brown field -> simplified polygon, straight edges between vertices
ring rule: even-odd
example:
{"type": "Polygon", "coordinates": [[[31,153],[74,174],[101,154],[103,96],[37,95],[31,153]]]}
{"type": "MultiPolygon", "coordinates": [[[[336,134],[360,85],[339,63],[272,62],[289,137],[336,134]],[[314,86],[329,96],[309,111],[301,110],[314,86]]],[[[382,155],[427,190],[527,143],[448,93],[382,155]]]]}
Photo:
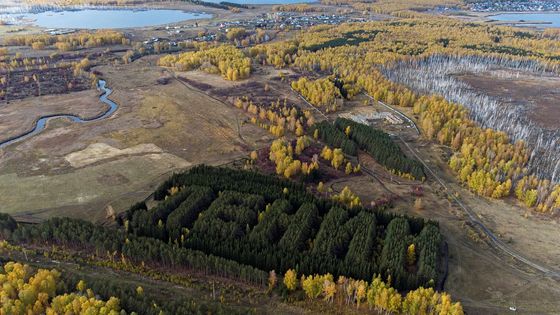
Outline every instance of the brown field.
{"type": "MultiPolygon", "coordinates": [[[[156,184],[165,179],[172,171],[182,169],[198,163],[221,164],[246,155],[263,141],[268,141],[268,135],[262,130],[249,124],[237,126],[244,114],[235,108],[194,90],[173,79],[167,85],[158,85],[156,81],[164,75],[158,67],[154,67],[154,60],[149,58],[124,66],[106,66],[96,68],[114,91],[111,97],[120,107],[114,115],[106,120],[83,124],[75,124],[61,119],[52,121],[45,131],[20,143],[9,146],[0,152],[0,189],[3,193],[3,211],[15,214],[45,218],[55,215],[82,217],[85,212],[93,220],[103,220],[105,207],[110,204],[117,211],[122,211],[132,203],[148,196],[156,184]]],[[[53,111],[68,110],[84,116],[95,114],[106,106],[98,101],[96,92],[94,90],[20,101],[10,104],[10,125],[2,125],[3,131],[20,126],[21,130],[29,128],[36,116],[53,111]],[[44,103],[48,103],[47,109],[37,110],[44,103]],[[17,111],[13,111],[16,104],[21,104],[17,111]]]]}
{"type": "Polygon", "coordinates": [[[490,73],[460,75],[458,78],[468,84],[476,90],[481,91],[487,95],[499,98],[507,104],[522,106],[530,105],[527,112],[531,120],[543,128],[554,130],[560,128],[560,105],[558,101],[560,98],[560,78],[549,76],[539,76],[526,73],[516,73],[501,71],[488,72],[490,73]]]}
{"type": "Polygon", "coordinates": [[[27,98],[23,100],[17,100],[0,106],[0,141],[23,133],[33,127],[35,121],[42,116],[65,113],[73,113],[85,119],[97,116],[107,110],[107,105],[98,101],[99,92],[95,90],[88,90],[65,95],[55,95],[27,98]]]}
{"type": "Polygon", "coordinates": [[[236,98],[248,97],[253,103],[267,106],[272,102],[281,101],[281,104],[285,98],[288,103],[304,108],[303,102],[290,88],[290,83],[292,79],[286,78],[294,74],[289,70],[279,70],[269,67],[256,66],[249,79],[238,81],[226,81],[218,75],[209,75],[200,71],[178,72],[176,74],[179,79],[199,90],[203,91],[210,95],[232,104],[236,98]],[[283,81],[280,76],[282,72],[286,77],[283,81]]]}

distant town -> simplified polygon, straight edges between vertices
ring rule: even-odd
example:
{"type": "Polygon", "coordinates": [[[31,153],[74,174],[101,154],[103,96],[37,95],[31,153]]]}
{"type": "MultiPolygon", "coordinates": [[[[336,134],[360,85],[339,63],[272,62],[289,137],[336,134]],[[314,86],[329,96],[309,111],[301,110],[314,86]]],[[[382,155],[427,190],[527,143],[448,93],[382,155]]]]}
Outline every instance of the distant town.
{"type": "Polygon", "coordinates": [[[485,12],[508,11],[522,12],[532,11],[530,12],[551,11],[560,11],[560,1],[556,0],[552,0],[512,1],[501,1],[487,0],[485,1],[477,2],[469,5],[472,11],[485,12]]]}

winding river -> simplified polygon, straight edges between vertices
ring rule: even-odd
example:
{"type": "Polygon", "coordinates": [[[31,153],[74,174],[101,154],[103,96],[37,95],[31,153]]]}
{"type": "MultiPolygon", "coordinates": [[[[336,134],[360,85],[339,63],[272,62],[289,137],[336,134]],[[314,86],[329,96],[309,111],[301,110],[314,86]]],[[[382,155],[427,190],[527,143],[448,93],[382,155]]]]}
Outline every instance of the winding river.
{"type": "Polygon", "coordinates": [[[68,114],[56,114],[41,116],[35,123],[34,127],[30,130],[22,134],[0,141],[0,149],[15,143],[19,142],[35,135],[41,132],[46,128],[48,121],[59,118],[65,118],[77,123],[84,123],[93,122],[105,119],[111,116],[118,108],[117,104],[108,98],[113,91],[106,86],[106,81],[102,80],[99,80],[97,85],[99,90],[100,90],[104,93],[99,97],[100,101],[108,105],[109,107],[106,111],[92,118],[83,119],[76,115],[68,114]]]}

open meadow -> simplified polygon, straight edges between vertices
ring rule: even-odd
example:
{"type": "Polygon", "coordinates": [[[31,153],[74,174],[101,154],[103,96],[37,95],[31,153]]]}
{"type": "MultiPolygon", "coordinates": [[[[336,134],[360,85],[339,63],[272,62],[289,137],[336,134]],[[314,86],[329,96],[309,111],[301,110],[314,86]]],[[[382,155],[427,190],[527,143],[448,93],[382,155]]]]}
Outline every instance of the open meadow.
{"type": "MultiPolygon", "coordinates": [[[[129,65],[96,68],[114,91],[111,97],[120,107],[111,119],[93,123],[77,124],[61,119],[49,122],[45,131],[21,143],[2,149],[0,177],[0,186],[6,197],[3,210],[12,214],[43,219],[58,215],[81,217],[86,213],[93,220],[104,220],[105,208],[110,205],[118,212],[127,208],[131,202],[147,197],[149,188],[175,171],[200,163],[220,165],[246,155],[261,141],[266,140],[266,134],[252,125],[241,125],[236,110],[204,94],[188,88],[175,79],[164,85],[159,85],[157,80],[167,75],[148,61],[141,60],[129,65]],[[87,163],[72,161],[80,159],[80,155],[87,156],[87,163]]],[[[52,113],[73,113],[85,117],[101,112],[105,105],[99,101],[95,89],[89,91],[15,101],[9,106],[17,106],[18,112],[10,111],[10,107],[3,106],[6,136],[19,133],[32,127],[35,117],[52,113]]]]}

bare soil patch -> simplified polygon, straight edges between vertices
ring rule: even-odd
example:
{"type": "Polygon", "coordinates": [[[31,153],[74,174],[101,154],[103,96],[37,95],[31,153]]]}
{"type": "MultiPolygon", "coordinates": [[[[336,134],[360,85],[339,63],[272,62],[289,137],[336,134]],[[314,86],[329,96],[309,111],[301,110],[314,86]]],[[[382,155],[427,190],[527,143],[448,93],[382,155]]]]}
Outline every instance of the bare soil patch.
{"type": "Polygon", "coordinates": [[[138,155],[150,153],[162,153],[162,150],[158,147],[152,144],[143,144],[120,150],[104,143],[95,143],[88,146],[86,149],[68,154],[65,158],[71,165],[73,167],[77,168],[85,166],[107,159],[109,159],[125,155],[138,155]]]}
{"type": "Polygon", "coordinates": [[[221,76],[209,74],[199,71],[179,72],[177,75],[179,79],[196,88],[223,101],[233,104],[235,99],[246,97],[256,104],[267,106],[272,102],[283,101],[296,105],[305,110],[303,102],[297,95],[291,91],[290,86],[292,72],[288,70],[281,71],[268,66],[265,67],[254,64],[254,68],[249,79],[238,81],[227,81],[221,78],[221,76]]]}

